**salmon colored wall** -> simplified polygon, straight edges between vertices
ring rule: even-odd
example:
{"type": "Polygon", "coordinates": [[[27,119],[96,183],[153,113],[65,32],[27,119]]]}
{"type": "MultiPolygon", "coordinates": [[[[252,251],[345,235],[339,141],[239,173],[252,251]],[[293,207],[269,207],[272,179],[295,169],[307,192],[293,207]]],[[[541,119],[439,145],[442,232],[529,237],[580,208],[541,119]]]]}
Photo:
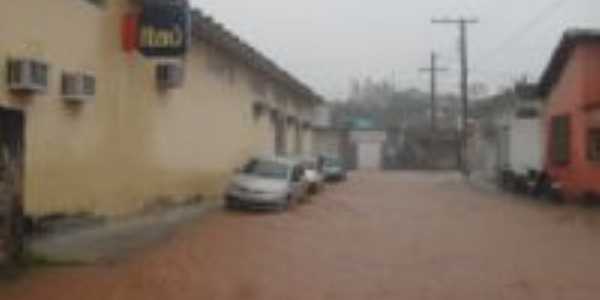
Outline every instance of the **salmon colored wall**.
{"type": "Polygon", "coordinates": [[[582,192],[592,192],[596,194],[600,194],[600,163],[590,161],[587,156],[587,149],[589,144],[587,138],[587,132],[590,127],[600,128],[600,123],[596,121],[592,121],[593,115],[598,115],[600,108],[600,44],[590,44],[583,47],[584,65],[584,72],[585,76],[584,85],[583,112],[582,110],[583,117],[580,124],[583,137],[583,145],[582,147],[585,152],[584,162],[581,166],[581,173],[577,178],[581,183],[582,192]]]}
{"type": "Polygon", "coordinates": [[[589,161],[587,155],[587,134],[590,111],[585,109],[589,104],[600,100],[600,45],[583,44],[577,46],[560,80],[550,95],[546,112],[546,145],[548,145],[548,136],[550,129],[551,117],[567,113],[571,115],[571,160],[569,165],[560,167],[551,165],[549,158],[549,149],[547,149],[546,164],[548,172],[554,180],[560,182],[568,199],[572,200],[588,192],[600,193],[600,165],[589,161]]]}
{"type": "Polygon", "coordinates": [[[582,55],[585,62],[583,66],[585,74],[584,83],[584,101],[588,104],[596,105],[600,105],[600,44],[590,44],[582,47],[582,55]]]}

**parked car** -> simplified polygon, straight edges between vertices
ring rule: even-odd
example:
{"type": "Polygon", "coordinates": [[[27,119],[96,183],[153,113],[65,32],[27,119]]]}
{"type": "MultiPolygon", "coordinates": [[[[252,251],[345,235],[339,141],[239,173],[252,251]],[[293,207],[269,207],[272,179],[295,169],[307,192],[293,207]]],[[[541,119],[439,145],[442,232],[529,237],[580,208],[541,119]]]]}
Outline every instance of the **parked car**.
{"type": "Polygon", "coordinates": [[[250,160],[246,165],[233,179],[226,191],[226,206],[231,209],[247,208],[258,209],[274,209],[283,211],[287,210],[293,205],[299,202],[307,196],[308,184],[305,174],[305,170],[301,162],[289,159],[276,157],[258,157],[250,160]]]}
{"type": "Polygon", "coordinates": [[[326,181],[345,181],[347,178],[347,171],[343,163],[340,159],[332,157],[322,156],[323,174],[326,181]]]}
{"type": "Polygon", "coordinates": [[[325,184],[324,176],[322,172],[323,166],[322,159],[315,157],[305,157],[300,159],[304,167],[305,171],[305,176],[308,183],[309,184],[308,191],[311,194],[315,194],[322,190],[325,184]]]}

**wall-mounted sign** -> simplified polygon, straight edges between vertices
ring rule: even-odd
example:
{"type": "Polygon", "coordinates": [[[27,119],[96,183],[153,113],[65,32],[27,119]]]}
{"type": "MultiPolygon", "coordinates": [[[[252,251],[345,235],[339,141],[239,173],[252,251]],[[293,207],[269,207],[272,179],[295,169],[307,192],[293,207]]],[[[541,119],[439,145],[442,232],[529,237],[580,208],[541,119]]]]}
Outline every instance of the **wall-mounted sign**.
{"type": "Polygon", "coordinates": [[[153,57],[168,57],[181,56],[185,54],[189,45],[191,29],[190,12],[188,5],[172,4],[166,4],[148,3],[143,6],[142,13],[139,20],[139,50],[143,55],[153,57]]]}

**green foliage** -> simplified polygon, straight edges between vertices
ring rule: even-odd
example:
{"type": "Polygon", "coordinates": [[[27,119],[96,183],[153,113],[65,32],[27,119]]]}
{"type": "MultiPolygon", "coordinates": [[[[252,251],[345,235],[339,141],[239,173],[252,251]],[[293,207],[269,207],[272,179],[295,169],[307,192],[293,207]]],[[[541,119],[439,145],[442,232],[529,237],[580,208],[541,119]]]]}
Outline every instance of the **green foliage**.
{"type": "Polygon", "coordinates": [[[79,266],[85,264],[81,261],[69,260],[55,259],[38,254],[33,252],[27,249],[19,258],[19,265],[22,267],[29,268],[52,267],[60,267],[79,266]]]}
{"type": "Polygon", "coordinates": [[[86,1],[92,4],[97,6],[102,7],[106,5],[106,1],[108,0],[83,0],[86,1]]]}

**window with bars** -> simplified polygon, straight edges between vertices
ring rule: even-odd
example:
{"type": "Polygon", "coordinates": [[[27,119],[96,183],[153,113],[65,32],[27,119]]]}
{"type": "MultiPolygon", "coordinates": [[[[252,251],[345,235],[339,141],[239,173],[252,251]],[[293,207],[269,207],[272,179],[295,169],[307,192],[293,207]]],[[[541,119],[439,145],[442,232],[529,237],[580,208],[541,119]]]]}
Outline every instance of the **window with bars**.
{"type": "Polygon", "coordinates": [[[571,143],[570,124],[571,123],[570,116],[566,115],[553,117],[551,123],[551,135],[550,146],[552,163],[555,165],[565,165],[569,164],[570,160],[570,147],[571,143]]]}
{"type": "Polygon", "coordinates": [[[588,159],[591,161],[596,162],[600,162],[600,128],[593,128],[588,130],[588,159]]]}

